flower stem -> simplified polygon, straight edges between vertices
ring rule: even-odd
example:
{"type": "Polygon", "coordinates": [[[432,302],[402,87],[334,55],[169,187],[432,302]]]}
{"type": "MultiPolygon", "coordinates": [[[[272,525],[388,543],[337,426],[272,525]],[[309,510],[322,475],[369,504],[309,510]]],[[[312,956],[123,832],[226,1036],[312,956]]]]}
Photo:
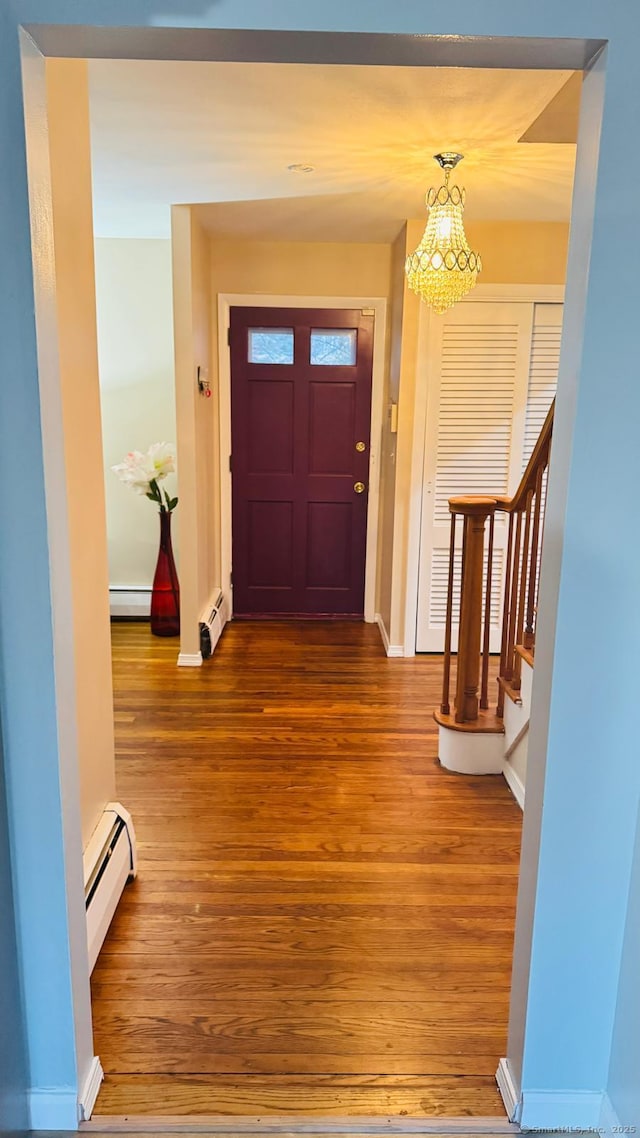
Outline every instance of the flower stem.
{"type": "Polygon", "coordinates": [[[166,512],[161,493],[156,480],[152,479],[149,484],[150,493],[147,496],[152,500],[156,501],[159,506],[161,514],[162,513],[166,512]]]}

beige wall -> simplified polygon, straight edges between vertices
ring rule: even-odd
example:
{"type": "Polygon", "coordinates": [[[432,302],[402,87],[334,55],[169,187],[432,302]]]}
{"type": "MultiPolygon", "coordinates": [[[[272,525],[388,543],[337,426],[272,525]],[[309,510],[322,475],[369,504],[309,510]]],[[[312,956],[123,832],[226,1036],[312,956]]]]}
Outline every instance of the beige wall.
{"type": "Polygon", "coordinates": [[[212,384],[213,358],[213,320],[211,286],[210,244],[208,235],[202,228],[192,212],[191,223],[192,272],[192,311],[193,360],[203,368],[203,374],[211,383],[212,397],[207,398],[195,393],[196,473],[198,487],[197,517],[200,536],[198,564],[198,613],[204,607],[214,588],[220,584],[220,542],[217,536],[219,525],[219,492],[218,433],[216,429],[217,387],[212,384]]]}
{"type": "Polygon", "coordinates": [[[471,247],[481,253],[483,268],[478,281],[483,284],[526,284],[563,285],[565,281],[569,231],[568,222],[491,222],[469,222],[465,227],[471,247]]]}
{"type": "Polygon", "coordinates": [[[212,591],[219,583],[219,497],[215,423],[216,398],[204,398],[197,388],[197,369],[211,379],[212,314],[209,240],[190,206],[173,206],[172,211],[172,254],[177,432],[181,522],[181,630],[180,651],[185,657],[199,654],[199,617],[212,591]]]}
{"type": "Polygon", "coordinates": [[[214,293],[225,292],[305,296],[387,296],[390,266],[390,246],[382,244],[224,241],[211,239],[212,289],[214,293]]]}
{"type": "MultiPolygon", "coordinates": [[[[478,284],[526,284],[563,285],[565,281],[569,231],[569,224],[564,222],[527,222],[478,221],[464,223],[470,246],[481,255],[483,268],[478,280],[478,284]]],[[[414,249],[423,233],[426,222],[425,218],[411,220],[408,224],[412,227],[413,243],[410,252],[414,249]]]]}
{"type": "MultiPolygon", "coordinates": [[[[391,645],[401,645],[404,641],[404,618],[406,597],[411,477],[414,452],[414,410],[416,387],[416,369],[421,301],[407,286],[404,271],[404,262],[407,256],[416,246],[424,229],[424,222],[408,221],[395,252],[396,270],[392,303],[401,307],[402,315],[399,344],[392,344],[391,359],[393,363],[391,374],[393,392],[397,386],[398,420],[394,482],[394,499],[392,523],[386,529],[384,541],[392,546],[390,604],[389,623],[384,622],[391,645]]],[[[388,473],[385,469],[383,479],[386,484],[388,473]]]]}
{"type": "Polygon", "coordinates": [[[379,524],[376,602],[376,611],[381,617],[386,631],[389,636],[391,618],[393,542],[397,433],[391,431],[391,405],[398,402],[402,347],[402,337],[404,302],[404,264],[406,256],[406,226],[404,224],[391,249],[391,261],[389,283],[389,307],[388,366],[385,381],[385,388],[380,471],[380,520],[379,524]]]}
{"type": "Polygon", "coordinates": [[[58,319],[58,334],[73,617],[69,634],[73,639],[83,843],[87,843],[107,801],[115,798],[115,773],[106,530],[96,327],[91,176],[87,66],[84,60],[47,60],[46,69],[58,319]]]}
{"type": "MultiPolygon", "coordinates": [[[[176,430],[172,301],[171,242],[167,240],[96,239],[95,248],[97,323],[109,561],[109,579],[111,586],[151,586],[158,550],[159,528],[157,512],[152,503],[136,495],[115,476],[110,468],[133,449],[145,451],[151,443],[159,441],[175,442],[176,430]]],[[[180,506],[173,517],[174,551],[178,553],[177,529],[180,515],[180,506]]],[[[165,483],[171,493],[177,484],[174,476],[165,483]]]]}

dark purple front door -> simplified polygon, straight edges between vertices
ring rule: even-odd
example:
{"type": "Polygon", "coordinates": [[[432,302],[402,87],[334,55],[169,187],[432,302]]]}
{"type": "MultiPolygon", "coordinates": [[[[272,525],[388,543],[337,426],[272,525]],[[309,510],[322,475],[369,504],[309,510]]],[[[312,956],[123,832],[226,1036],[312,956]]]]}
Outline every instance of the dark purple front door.
{"type": "Polygon", "coordinates": [[[363,615],[370,431],[373,317],[354,310],[236,308],[231,309],[233,545],[233,578],[234,612],[238,615],[363,615]]]}

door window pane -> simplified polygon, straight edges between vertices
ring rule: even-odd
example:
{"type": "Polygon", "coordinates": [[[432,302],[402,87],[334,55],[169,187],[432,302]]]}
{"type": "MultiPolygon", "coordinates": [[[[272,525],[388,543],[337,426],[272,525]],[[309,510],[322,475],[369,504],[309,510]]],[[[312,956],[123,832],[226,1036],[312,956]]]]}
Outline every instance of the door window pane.
{"type": "Polygon", "coordinates": [[[311,336],[310,363],[314,365],[352,366],[356,364],[357,334],[357,329],[312,329],[311,336]]]}
{"type": "Polygon", "coordinates": [[[294,356],[294,336],[293,329],[257,328],[250,328],[249,333],[249,340],[248,359],[250,363],[271,364],[293,364],[294,356]]]}

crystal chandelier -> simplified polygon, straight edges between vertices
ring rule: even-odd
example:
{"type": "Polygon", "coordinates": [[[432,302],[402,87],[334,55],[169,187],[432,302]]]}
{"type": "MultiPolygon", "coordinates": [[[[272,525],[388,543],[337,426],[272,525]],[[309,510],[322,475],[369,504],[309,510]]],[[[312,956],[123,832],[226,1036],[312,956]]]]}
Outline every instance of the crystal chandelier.
{"type": "Polygon", "coordinates": [[[470,249],[464,229],[463,218],[465,190],[449,184],[450,172],[464,156],[451,152],[445,152],[433,156],[445,172],[444,184],[437,189],[430,188],[426,197],[428,216],[425,232],[417,248],[406,260],[405,270],[409,287],[438,313],[442,313],[459,301],[475,286],[481,267],[481,256],[470,249]]]}

